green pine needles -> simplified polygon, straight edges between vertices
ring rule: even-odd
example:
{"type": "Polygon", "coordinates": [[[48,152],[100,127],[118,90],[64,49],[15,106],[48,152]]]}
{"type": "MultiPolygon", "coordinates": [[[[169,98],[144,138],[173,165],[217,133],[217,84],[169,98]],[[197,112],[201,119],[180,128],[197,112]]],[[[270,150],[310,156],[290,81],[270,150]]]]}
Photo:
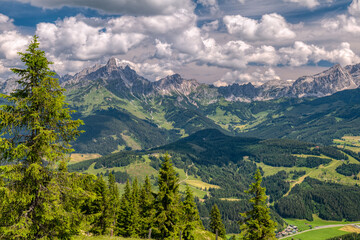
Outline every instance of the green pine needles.
{"type": "Polygon", "coordinates": [[[57,79],[52,77],[56,74],[49,69],[49,63],[44,52],[38,49],[39,45],[36,35],[25,53],[19,53],[26,68],[22,69],[16,68],[10,69],[21,78],[17,81],[20,87],[9,95],[0,95],[9,103],[0,107],[0,159],[3,164],[10,164],[0,168],[0,219],[0,239],[46,239],[56,237],[65,237],[71,235],[76,227],[76,218],[72,213],[67,211],[71,206],[64,204],[66,187],[60,185],[56,179],[60,177],[57,167],[59,162],[65,160],[67,154],[72,151],[70,141],[74,140],[81,133],[77,128],[83,123],[79,120],[72,120],[63,94],[65,90],[60,87],[57,79]]]}
{"type": "Polygon", "coordinates": [[[219,236],[224,239],[226,239],[226,231],[223,223],[221,219],[221,215],[217,205],[215,203],[212,208],[210,214],[210,228],[213,233],[214,233],[218,232],[218,236],[219,236]]]}
{"type": "Polygon", "coordinates": [[[252,206],[252,209],[249,211],[241,214],[244,218],[241,225],[242,235],[244,240],[265,240],[276,239],[275,237],[276,223],[271,220],[269,207],[267,205],[267,197],[265,193],[265,188],[261,187],[262,178],[261,173],[258,168],[254,176],[255,182],[251,184],[249,190],[245,191],[245,192],[253,195],[253,198],[249,199],[252,206]]]}

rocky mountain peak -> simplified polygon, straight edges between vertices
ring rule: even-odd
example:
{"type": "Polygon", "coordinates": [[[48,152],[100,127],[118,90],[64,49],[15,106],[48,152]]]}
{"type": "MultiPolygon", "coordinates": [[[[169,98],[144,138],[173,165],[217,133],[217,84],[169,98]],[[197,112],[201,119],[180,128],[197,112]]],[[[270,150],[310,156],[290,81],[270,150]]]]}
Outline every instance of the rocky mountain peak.
{"type": "Polygon", "coordinates": [[[153,83],[155,89],[163,95],[168,95],[174,92],[178,93],[182,95],[188,95],[192,92],[196,90],[196,88],[200,85],[197,81],[193,79],[189,80],[183,78],[178,74],[174,74],[161,79],[153,83]]]}

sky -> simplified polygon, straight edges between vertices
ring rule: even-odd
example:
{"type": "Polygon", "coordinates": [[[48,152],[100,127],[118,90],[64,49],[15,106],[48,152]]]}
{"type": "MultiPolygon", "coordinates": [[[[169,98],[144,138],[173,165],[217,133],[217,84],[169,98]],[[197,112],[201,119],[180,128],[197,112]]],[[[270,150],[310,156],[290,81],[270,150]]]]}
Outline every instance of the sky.
{"type": "Polygon", "coordinates": [[[246,83],[261,84],[268,81],[292,81],[301,76],[318,73],[338,63],[343,66],[360,63],[360,0],[50,0],[0,0],[0,79],[5,80],[13,75],[9,68],[22,66],[17,52],[24,51],[34,35],[39,36],[40,48],[44,50],[49,60],[53,62],[52,68],[60,75],[73,74],[96,64],[105,64],[110,57],[115,57],[128,64],[141,75],[153,81],[177,72],[186,78],[222,86],[234,83],[246,83]]]}

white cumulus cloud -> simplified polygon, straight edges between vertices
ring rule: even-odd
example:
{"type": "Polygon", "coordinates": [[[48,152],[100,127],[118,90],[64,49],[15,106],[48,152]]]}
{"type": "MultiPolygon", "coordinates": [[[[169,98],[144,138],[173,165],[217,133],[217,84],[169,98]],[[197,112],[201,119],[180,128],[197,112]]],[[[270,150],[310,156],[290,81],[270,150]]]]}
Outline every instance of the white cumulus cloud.
{"type": "Polygon", "coordinates": [[[18,32],[14,30],[12,31],[6,31],[2,33],[0,33],[0,59],[3,58],[10,60],[15,59],[19,59],[19,57],[18,52],[23,51],[27,48],[26,47],[29,43],[31,38],[28,36],[23,35],[18,32]]]}
{"type": "Polygon", "coordinates": [[[356,16],[360,16],[360,1],[358,0],[353,0],[349,7],[348,8],[348,12],[352,15],[356,16]]]}
{"type": "Polygon", "coordinates": [[[238,15],[226,16],[222,19],[229,33],[237,36],[240,38],[251,40],[275,40],[292,39],[296,37],[296,33],[291,30],[291,27],[281,15],[275,13],[263,15],[259,21],[238,15]]]}
{"type": "Polygon", "coordinates": [[[224,74],[222,78],[214,83],[214,85],[218,87],[222,86],[226,86],[230,85],[234,83],[245,84],[250,82],[254,85],[260,85],[266,82],[271,81],[278,81],[282,79],[278,76],[273,68],[257,68],[255,71],[251,72],[246,72],[246,70],[240,70],[230,71],[224,74]]]}
{"type": "Polygon", "coordinates": [[[0,32],[3,31],[13,30],[15,29],[15,25],[13,23],[13,19],[11,19],[7,16],[3,14],[0,13],[0,32]]]}
{"type": "Polygon", "coordinates": [[[171,44],[161,42],[160,40],[156,39],[156,47],[155,45],[156,50],[155,55],[156,57],[161,59],[162,58],[171,57],[172,53],[171,44]]]}
{"type": "Polygon", "coordinates": [[[124,54],[131,48],[139,44],[146,36],[140,33],[114,33],[105,28],[89,25],[80,19],[80,20],[75,17],[69,17],[71,18],[66,18],[62,21],[57,21],[55,24],[51,23],[42,23],[38,24],[36,32],[42,44],[49,52],[55,56],[63,55],[72,60],[86,60],[97,59],[105,55],[109,55],[124,54]]]}
{"type": "Polygon", "coordinates": [[[279,53],[281,57],[281,62],[288,65],[293,66],[298,66],[305,65],[310,62],[318,63],[320,60],[329,61],[335,63],[339,63],[342,65],[347,65],[356,63],[360,61],[360,59],[351,49],[349,43],[345,42],[341,43],[336,49],[330,50],[326,50],[325,48],[321,47],[311,44],[310,45],[303,43],[305,42],[296,41],[292,47],[288,47],[279,49],[279,53]]]}

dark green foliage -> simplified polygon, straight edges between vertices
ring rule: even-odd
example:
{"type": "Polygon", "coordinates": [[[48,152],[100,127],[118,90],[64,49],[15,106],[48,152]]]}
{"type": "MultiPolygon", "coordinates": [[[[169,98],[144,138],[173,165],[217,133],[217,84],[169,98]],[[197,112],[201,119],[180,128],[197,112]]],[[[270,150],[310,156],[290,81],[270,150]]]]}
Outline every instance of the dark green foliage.
{"type": "Polygon", "coordinates": [[[136,161],[143,161],[143,159],[133,152],[118,152],[120,153],[116,153],[105,156],[99,158],[93,159],[88,160],[73,164],[68,167],[70,172],[71,171],[83,171],[88,169],[91,164],[96,163],[94,167],[96,169],[98,169],[104,167],[109,168],[116,167],[120,167],[127,166],[136,161]]]}
{"type": "Polygon", "coordinates": [[[293,188],[288,196],[281,199],[275,204],[275,208],[282,217],[297,218],[305,218],[311,221],[312,217],[311,214],[316,213],[323,219],[340,221],[344,219],[351,221],[359,220],[360,212],[360,187],[356,186],[346,186],[334,183],[322,182],[318,180],[307,177],[301,185],[297,185],[293,188]]]}
{"type": "Polygon", "coordinates": [[[314,99],[285,99],[279,103],[278,101],[272,101],[260,103],[258,102],[250,103],[249,107],[253,108],[253,105],[260,105],[259,111],[264,111],[271,110],[271,113],[267,116],[266,120],[256,126],[245,133],[241,133],[242,136],[255,136],[261,138],[287,138],[327,145],[333,144],[333,139],[339,139],[345,135],[350,134],[355,134],[360,132],[360,118],[359,114],[360,110],[360,89],[342,91],[326,97],[314,99]],[[279,115],[282,117],[272,118],[279,115]]]}
{"type": "Polygon", "coordinates": [[[276,223],[271,220],[269,207],[267,205],[267,197],[265,193],[266,189],[261,186],[262,178],[261,173],[258,168],[254,176],[255,182],[251,184],[249,189],[245,192],[253,196],[249,201],[252,206],[251,210],[241,214],[244,218],[241,222],[241,228],[243,239],[256,240],[263,240],[276,239],[275,237],[276,223]]]}
{"type": "Polygon", "coordinates": [[[360,171],[360,165],[358,164],[342,164],[336,168],[336,172],[337,172],[345,176],[350,176],[357,175],[360,171]]]}
{"type": "Polygon", "coordinates": [[[340,236],[327,239],[328,240],[360,240],[360,234],[356,233],[351,233],[343,235],[340,236]]]}
{"type": "Polygon", "coordinates": [[[266,194],[271,196],[270,198],[270,202],[273,202],[281,198],[285,193],[289,191],[290,187],[290,185],[288,181],[286,181],[288,175],[285,171],[281,171],[276,174],[268,177],[264,178],[263,184],[266,189],[266,194]]]}
{"type": "Polygon", "coordinates": [[[216,204],[214,204],[210,212],[210,221],[209,226],[211,231],[214,233],[218,232],[218,236],[219,236],[225,239],[226,237],[226,231],[223,223],[221,219],[221,215],[219,210],[216,204]]]}
{"type": "Polygon", "coordinates": [[[303,198],[300,196],[294,194],[283,198],[275,204],[275,208],[276,210],[282,217],[287,218],[293,218],[306,219],[310,221],[314,220],[313,219],[312,213],[312,206],[310,202],[311,200],[307,198],[303,198]]]}
{"type": "Polygon", "coordinates": [[[182,215],[181,220],[184,225],[182,228],[182,236],[184,240],[195,240],[195,238],[193,234],[193,232],[196,228],[200,228],[200,226],[202,226],[197,208],[194,199],[192,192],[188,186],[186,186],[185,198],[182,205],[182,215]]]}
{"type": "Polygon", "coordinates": [[[116,218],[119,212],[120,206],[120,197],[118,188],[116,184],[116,178],[111,172],[109,175],[109,182],[108,186],[109,190],[109,200],[110,212],[109,221],[111,224],[111,233],[114,233],[117,218],[116,218]]]}
{"type": "Polygon", "coordinates": [[[293,174],[292,179],[295,180],[302,176],[306,174],[306,171],[299,171],[293,170],[295,171],[290,171],[290,174],[293,174]]]}
{"type": "Polygon", "coordinates": [[[331,162],[333,160],[326,158],[312,157],[309,157],[305,158],[299,158],[299,160],[296,165],[299,167],[304,167],[313,168],[317,167],[321,165],[325,165],[331,162]]]}
{"type": "Polygon", "coordinates": [[[342,149],[340,150],[347,154],[351,156],[357,160],[360,161],[360,157],[359,153],[357,153],[348,149],[342,149]]]}
{"type": "Polygon", "coordinates": [[[159,171],[159,179],[158,177],[159,191],[155,200],[155,208],[156,210],[154,226],[154,237],[157,239],[172,239],[178,232],[179,228],[181,211],[180,204],[179,185],[179,181],[176,173],[172,166],[172,164],[169,156],[166,155],[163,163],[159,171]]]}
{"type": "Polygon", "coordinates": [[[139,216],[140,212],[139,203],[139,194],[138,183],[135,178],[131,188],[128,180],[125,187],[125,191],[121,198],[120,203],[120,207],[117,221],[116,232],[120,235],[126,237],[134,237],[138,236],[140,229],[140,221],[139,216]]]}
{"type": "Polygon", "coordinates": [[[70,200],[76,201],[81,199],[83,191],[77,183],[72,183],[68,179],[76,180],[76,176],[66,175],[63,163],[61,168],[64,172],[57,172],[57,164],[65,159],[67,154],[72,151],[70,141],[74,141],[80,133],[77,129],[82,122],[78,120],[71,120],[71,112],[67,107],[63,93],[65,90],[60,87],[57,79],[53,78],[54,74],[49,68],[50,63],[45,56],[45,52],[38,49],[39,44],[35,35],[26,52],[20,54],[21,60],[25,65],[25,69],[15,68],[11,70],[21,78],[17,82],[20,87],[9,95],[0,95],[9,104],[0,106],[0,158],[2,163],[13,163],[0,169],[0,183],[2,187],[0,191],[0,238],[9,239],[68,238],[77,231],[80,222],[78,209],[70,200]]]}
{"type": "Polygon", "coordinates": [[[253,154],[246,148],[249,146],[257,143],[261,140],[253,138],[248,138],[232,137],[224,134],[218,130],[214,129],[207,129],[198,132],[190,136],[173,143],[157,149],[161,150],[172,151],[180,153],[188,153],[197,157],[192,160],[196,163],[199,163],[203,165],[219,165],[226,164],[229,162],[237,162],[243,159],[244,156],[248,156],[253,154]]]}
{"type": "Polygon", "coordinates": [[[90,231],[96,235],[103,235],[107,233],[109,228],[112,223],[112,211],[110,203],[110,192],[108,187],[102,176],[99,176],[95,182],[93,191],[96,195],[94,200],[91,205],[93,216],[93,220],[91,224],[91,229],[90,231]]]}
{"type": "Polygon", "coordinates": [[[327,146],[323,146],[325,147],[320,147],[314,150],[318,150],[319,152],[320,153],[332,158],[339,160],[347,160],[348,158],[348,156],[343,153],[336,148],[335,147],[327,146]]]}
{"type": "Polygon", "coordinates": [[[144,183],[141,189],[140,194],[139,204],[140,208],[140,234],[138,234],[142,237],[147,237],[148,235],[149,229],[153,227],[154,223],[153,225],[156,209],[155,211],[154,204],[154,195],[151,188],[151,184],[149,179],[147,175],[144,183]]]}
{"type": "Polygon", "coordinates": [[[108,110],[99,110],[92,115],[81,118],[85,124],[80,130],[85,130],[85,133],[73,144],[77,152],[90,153],[109,154],[118,148],[118,145],[126,145],[126,142],[122,139],[122,134],[128,135],[137,140],[137,142],[141,143],[141,147],[146,148],[159,146],[167,143],[170,139],[174,139],[176,135],[169,131],[159,128],[146,120],[140,119],[122,109],[109,108],[108,110]],[[96,142],[92,141],[96,138],[96,142]]]}
{"type": "MultiPolygon", "coordinates": [[[[123,184],[124,182],[125,184],[127,180],[131,180],[131,179],[130,175],[127,172],[113,171],[110,173],[113,175],[115,182],[123,184]]],[[[107,176],[107,174],[104,175],[107,176]]]]}

